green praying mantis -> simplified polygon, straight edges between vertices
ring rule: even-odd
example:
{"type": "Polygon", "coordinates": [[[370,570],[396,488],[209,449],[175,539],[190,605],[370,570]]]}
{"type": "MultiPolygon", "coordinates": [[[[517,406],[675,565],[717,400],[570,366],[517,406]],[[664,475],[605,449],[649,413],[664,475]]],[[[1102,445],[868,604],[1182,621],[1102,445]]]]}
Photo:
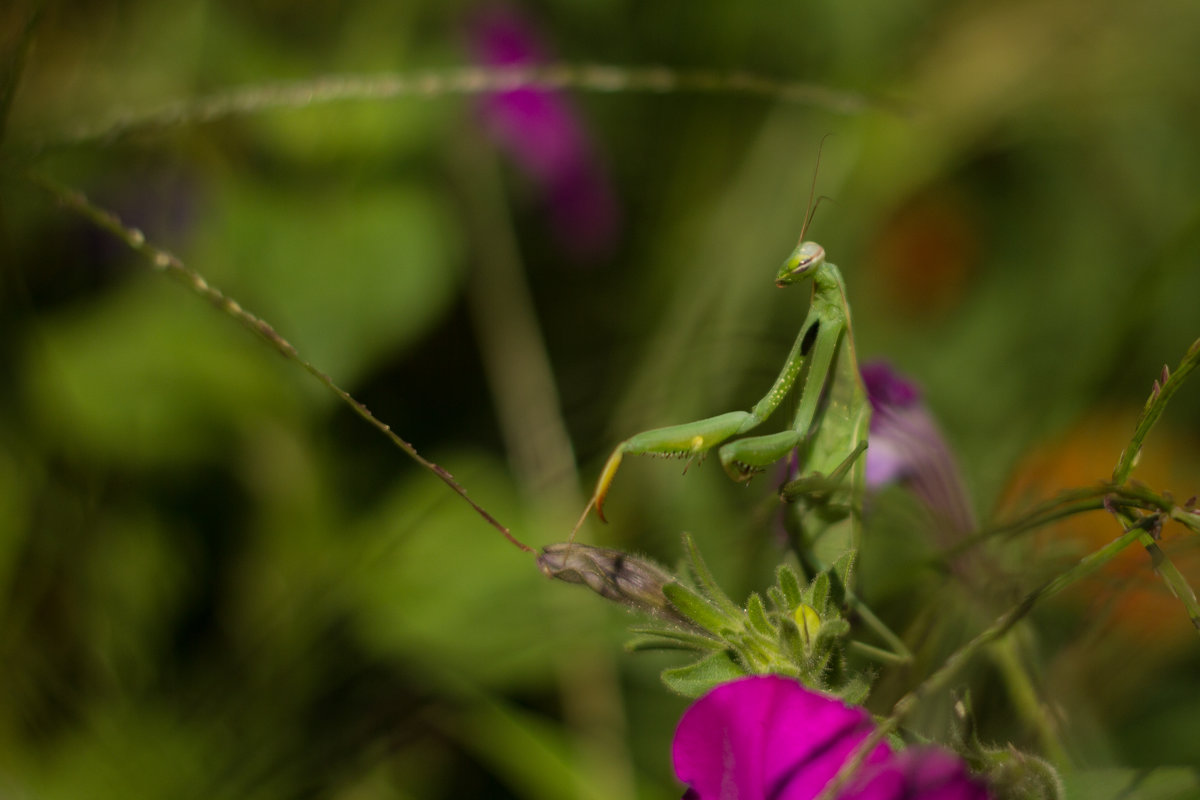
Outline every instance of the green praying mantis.
{"type": "Polygon", "coordinates": [[[796,505],[797,550],[813,556],[815,565],[828,564],[859,543],[859,518],[865,481],[865,459],[860,457],[866,449],[871,409],[859,371],[850,326],[850,315],[843,278],[835,265],[827,261],[822,245],[803,239],[812,215],[807,215],[798,244],[779,270],[774,283],[781,288],[811,280],[812,290],[808,312],[785,363],[771,388],[750,411],[733,411],[697,421],[639,432],[618,444],[603,467],[592,495],[572,533],[572,540],[593,508],[604,522],[604,503],[620,464],[626,455],[649,455],[700,458],[716,446],[723,469],[733,480],[743,482],[796,452],[802,474],[781,487],[781,498],[796,505]],[[775,412],[798,380],[800,387],[797,407],[789,429],[776,433],[738,438],[754,430],[775,412]]]}

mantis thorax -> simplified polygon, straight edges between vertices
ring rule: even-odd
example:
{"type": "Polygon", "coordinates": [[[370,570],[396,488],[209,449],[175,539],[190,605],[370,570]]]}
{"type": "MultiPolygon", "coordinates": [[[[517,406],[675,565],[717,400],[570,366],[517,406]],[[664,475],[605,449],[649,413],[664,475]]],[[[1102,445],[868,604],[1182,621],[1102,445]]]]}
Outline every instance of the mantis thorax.
{"type": "Polygon", "coordinates": [[[799,282],[809,277],[825,263],[825,252],[821,245],[811,241],[806,241],[800,243],[782,265],[777,275],[776,285],[782,287],[799,282]]]}

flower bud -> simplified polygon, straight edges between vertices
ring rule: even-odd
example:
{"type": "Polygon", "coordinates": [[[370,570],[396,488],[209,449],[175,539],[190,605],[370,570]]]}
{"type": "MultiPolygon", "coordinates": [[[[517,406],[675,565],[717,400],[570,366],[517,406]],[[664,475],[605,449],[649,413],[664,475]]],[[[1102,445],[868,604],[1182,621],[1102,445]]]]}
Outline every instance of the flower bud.
{"type": "Polygon", "coordinates": [[[816,609],[806,603],[802,603],[793,611],[793,618],[796,623],[806,651],[811,651],[821,626],[821,619],[816,609]]]}
{"type": "Polygon", "coordinates": [[[670,603],[663,591],[664,586],[675,579],[652,562],[631,556],[621,551],[596,547],[579,543],[560,543],[546,546],[537,559],[540,570],[549,577],[567,582],[585,585],[601,596],[635,610],[656,615],[689,628],[695,625],[679,614],[670,603]]]}
{"type": "Polygon", "coordinates": [[[982,776],[986,779],[995,800],[1059,800],[1064,797],[1064,791],[1057,771],[1045,760],[1033,755],[1010,748],[984,751],[982,776]]]}

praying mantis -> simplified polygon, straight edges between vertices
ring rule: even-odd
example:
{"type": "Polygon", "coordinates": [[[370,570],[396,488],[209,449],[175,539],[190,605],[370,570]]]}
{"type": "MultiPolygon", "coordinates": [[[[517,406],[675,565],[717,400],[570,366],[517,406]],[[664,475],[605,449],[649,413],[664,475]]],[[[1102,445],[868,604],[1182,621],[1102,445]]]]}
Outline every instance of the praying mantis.
{"type": "Polygon", "coordinates": [[[593,508],[604,522],[604,503],[619,466],[626,455],[649,455],[700,458],[716,446],[721,464],[731,479],[742,483],[796,451],[802,474],[781,487],[781,498],[796,504],[797,549],[812,556],[815,564],[830,564],[845,551],[858,548],[859,517],[865,481],[865,452],[871,409],[857,364],[843,278],[835,265],[827,261],[822,245],[804,239],[808,216],[799,243],[777,272],[775,284],[781,288],[811,280],[812,289],[808,313],[775,383],[750,411],[733,411],[692,422],[640,432],[619,443],[605,463],[590,499],[572,533],[572,540],[593,508]],[[776,433],[736,438],[755,429],[775,412],[798,380],[800,384],[798,404],[789,429],[776,433]]]}

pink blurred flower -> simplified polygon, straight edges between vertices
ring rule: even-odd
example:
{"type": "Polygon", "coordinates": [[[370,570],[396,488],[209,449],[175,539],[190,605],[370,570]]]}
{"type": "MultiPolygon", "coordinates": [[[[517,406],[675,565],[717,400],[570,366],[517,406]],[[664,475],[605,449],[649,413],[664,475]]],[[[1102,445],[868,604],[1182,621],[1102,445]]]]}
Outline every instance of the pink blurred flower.
{"type": "MultiPolygon", "coordinates": [[[[809,800],[816,797],[875,728],[868,712],[809,689],[794,680],[777,676],[755,676],[723,684],[699,699],[684,713],[674,738],[673,755],[676,774],[688,786],[684,800],[809,800]]],[[[948,752],[934,748],[911,748],[898,754],[883,742],[873,749],[859,770],[836,796],[840,800],[987,800],[989,795],[983,784],[969,775],[963,762],[948,752]]]]}
{"type": "MultiPolygon", "coordinates": [[[[619,209],[609,178],[598,162],[595,150],[574,108],[561,92],[538,88],[521,88],[484,95],[480,105],[483,121],[492,140],[540,188],[561,241],[578,256],[602,256],[614,245],[619,229],[619,209]]],[[[484,66],[503,67],[546,64],[549,60],[545,49],[529,23],[511,10],[495,9],[477,16],[470,28],[470,44],[475,59],[484,66]]]]}
{"type": "Polygon", "coordinates": [[[866,479],[868,486],[878,488],[897,481],[906,485],[938,521],[948,544],[975,529],[975,520],[958,466],[935,421],[923,403],[917,386],[897,373],[886,362],[872,362],[861,367],[861,373],[872,407],[869,446],[866,455],[866,479]]]}

